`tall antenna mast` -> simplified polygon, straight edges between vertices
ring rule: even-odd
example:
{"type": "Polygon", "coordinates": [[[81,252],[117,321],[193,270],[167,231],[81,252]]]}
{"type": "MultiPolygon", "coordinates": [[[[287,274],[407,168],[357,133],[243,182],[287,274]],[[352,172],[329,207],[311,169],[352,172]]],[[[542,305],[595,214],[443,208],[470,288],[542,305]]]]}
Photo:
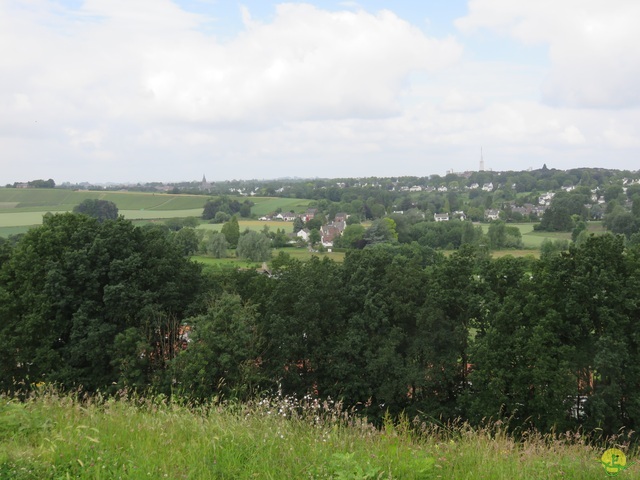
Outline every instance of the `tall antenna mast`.
{"type": "Polygon", "coordinates": [[[481,156],[480,160],[479,171],[484,171],[484,164],[482,148],[481,146],[481,156]]]}

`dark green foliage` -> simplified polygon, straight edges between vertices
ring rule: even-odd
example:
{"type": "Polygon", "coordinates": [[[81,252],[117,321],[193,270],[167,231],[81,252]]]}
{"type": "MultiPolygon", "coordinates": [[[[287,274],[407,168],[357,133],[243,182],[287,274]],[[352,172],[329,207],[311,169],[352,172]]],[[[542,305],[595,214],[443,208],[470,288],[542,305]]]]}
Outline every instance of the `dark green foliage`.
{"type": "Polygon", "coordinates": [[[118,218],[118,208],[113,202],[105,200],[95,199],[86,199],[78,205],[74,207],[73,212],[83,214],[95,218],[101,222],[108,220],[114,220],[118,218]]]}
{"type": "Polygon", "coordinates": [[[606,214],[603,222],[603,226],[615,234],[622,234],[628,239],[635,233],[640,230],[640,218],[635,215],[633,208],[631,213],[627,211],[622,207],[616,204],[609,213],[606,214]]]}
{"type": "Polygon", "coordinates": [[[554,197],[548,209],[544,213],[540,223],[534,227],[536,230],[549,231],[570,231],[575,227],[574,216],[581,220],[588,220],[589,212],[586,206],[591,201],[588,195],[574,192],[570,193],[560,192],[554,197]]]}
{"type": "Polygon", "coordinates": [[[341,236],[338,239],[334,240],[334,246],[338,247],[347,248],[363,248],[365,244],[364,238],[365,232],[365,228],[360,224],[350,224],[352,225],[347,225],[341,236]]]}
{"type": "Polygon", "coordinates": [[[248,231],[239,238],[236,251],[238,257],[249,260],[259,262],[263,262],[269,260],[271,257],[271,241],[266,235],[253,231],[248,231]]]}
{"type": "Polygon", "coordinates": [[[322,218],[319,217],[321,216],[315,216],[315,217],[309,220],[305,223],[305,228],[309,229],[310,230],[319,230],[326,221],[322,218]]]}
{"type": "Polygon", "coordinates": [[[544,213],[539,225],[534,226],[534,230],[549,231],[570,231],[575,227],[569,210],[563,207],[552,204],[544,213]]]}
{"type": "MultiPolygon", "coordinates": [[[[204,274],[184,257],[191,229],[172,232],[164,226],[137,228],[122,218],[102,223],[86,215],[47,215],[42,226],[31,230],[15,243],[0,243],[0,389],[12,391],[16,383],[59,382],[64,386],[112,391],[120,387],[153,388],[203,399],[216,395],[244,399],[258,392],[331,397],[375,420],[402,413],[445,422],[458,418],[480,423],[484,418],[505,419],[513,429],[533,427],[543,430],[600,427],[605,434],[637,428],[640,421],[640,335],[636,319],[640,318],[640,244],[634,235],[626,246],[623,236],[589,236],[583,229],[575,244],[544,244],[541,259],[489,258],[487,246],[476,246],[478,230],[469,223],[451,221],[448,228],[433,222],[399,220],[401,234],[425,239],[432,224],[439,235],[460,229],[460,248],[447,257],[416,241],[409,243],[380,242],[348,251],[342,264],[316,258],[304,263],[279,254],[265,276],[251,269],[204,274]],[[205,284],[210,300],[203,309],[201,297],[205,284]],[[584,409],[571,411],[581,397],[584,409]]],[[[259,239],[269,253],[270,239],[264,234],[249,231],[240,238],[238,254],[259,239]]],[[[489,237],[494,245],[504,244],[510,227],[497,221],[489,237]]],[[[396,229],[389,218],[374,222],[377,228],[396,229]]]]}
{"type": "Polygon", "coordinates": [[[382,218],[374,221],[370,227],[365,232],[363,238],[367,245],[373,245],[381,243],[393,243],[398,241],[398,235],[396,231],[396,224],[394,220],[388,217],[386,218],[382,218]]]}
{"type": "Polygon", "coordinates": [[[192,228],[183,228],[172,234],[171,238],[174,244],[178,249],[184,256],[190,256],[196,253],[198,249],[198,237],[195,230],[192,228]]]}
{"type": "Polygon", "coordinates": [[[623,188],[619,185],[614,184],[608,186],[604,191],[604,199],[607,203],[613,200],[619,200],[623,195],[623,188]]]}
{"type": "Polygon", "coordinates": [[[238,244],[240,236],[240,230],[238,221],[235,215],[221,227],[221,232],[225,237],[228,243],[231,248],[235,248],[238,244]]]}
{"type": "Polygon", "coordinates": [[[81,385],[90,390],[109,389],[127,382],[134,364],[141,370],[134,375],[137,386],[146,387],[162,370],[164,360],[174,354],[177,334],[174,324],[192,305],[199,291],[200,279],[198,266],[187,261],[162,232],[156,229],[141,229],[122,219],[102,223],[86,215],[59,214],[46,217],[42,226],[29,231],[14,248],[8,261],[4,262],[0,271],[0,325],[3,344],[0,361],[0,388],[11,391],[14,379],[24,379],[28,384],[42,381],[57,382],[69,387],[81,385]]]}
{"type": "Polygon", "coordinates": [[[37,180],[29,181],[28,183],[29,187],[34,188],[55,188],[55,181],[52,179],[45,180],[39,179],[37,180]]]}
{"type": "Polygon", "coordinates": [[[313,246],[314,246],[319,243],[321,239],[321,235],[319,230],[317,229],[312,229],[309,234],[309,243],[313,246]]]}
{"type": "Polygon", "coordinates": [[[200,250],[207,254],[211,255],[216,258],[225,258],[227,255],[227,250],[229,245],[224,234],[217,232],[205,232],[200,245],[200,250]]]}
{"type": "Polygon", "coordinates": [[[572,232],[572,241],[575,243],[577,239],[582,232],[587,230],[587,226],[586,222],[582,221],[578,221],[580,222],[577,222],[575,227],[572,232]]]}
{"type": "Polygon", "coordinates": [[[296,217],[293,222],[293,232],[296,233],[301,230],[305,228],[304,222],[300,217],[296,217]]]}
{"type": "Polygon", "coordinates": [[[197,227],[199,223],[197,217],[186,217],[184,218],[173,218],[165,220],[165,224],[169,229],[173,231],[177,231],[181,229],[186,227],[193,228],[197,227]]]}
{"type": "Polygon", "coordinates": [[[638,258],[633,251],[625,254],[622,239],[611,236],[589,237],[580,248],[571,248],[568,254],[544,257],[535,265],[531,275],[523,275],[506,297],[474,344],[473,350],[474,368],[470,378],[474,387],[473,393],[467,398],[472,419],[501,415],[512,418],[514,424],[525,423],[543,430],[568,428],[583,423],[588,429],[598,427],[610,435],[622,427],[635,429],[640,417],[635,393],[639,383],[638,344],[635,321],[637,314],[638,258]],[[577,419],[569,416],[570,407],[580,395],[587,399],[585,409],[577,419]]]}
{"type": "Polygon", "coordinates": [[[488,230],[489,243],[492,249],[515,248],[522,248],[522,236],[519,228],[514,226],[507,226],[503,221],[499,220],[491,223],[488,230]]]}
{"type": "Polygon", "coordinates": [[[259,355],[262,350],[260,337],[257,331],[257,314],[255,306],[244,304],[239,295],[225,294],[218,299],[211,301],[206,313],[188,320],[191,330],[188,337],[189,347],[178,355],[173,362],[173,370],[176,381],[175,388],[192,397],[203,399],[216,394],[226,397],[248,399],[251,394],[255,394],[255,388],[259,382],[259,355]]]}
{"type": "Polygon", "coordinates": [[[465,244],[479,244],[483,236],[481,227],[474,227],[471,222],[463,222],[456,220],[445,222],[431,222],[421,221],[411,226],[405,236],[398,238],[405,242],[415,241],[421,244],[432,248],[445,249],[456,249],[465,244]]]}
{"type": "Polygon", "coordinates": [[[540,248],[540,252],[541,258],[545,259],[551,256],[560,254],[562,252],[569,250],[569,241],[560,239],[556,240],[545,238],[542,243],[540,248]]]}
{"type": "Polygon", "coordinates": [[[213,200],[208,200],[204,207],[202,217],[205,220],[213,220],[219,212],[231,216],[238,214],[243,217],[251,217],[251,212],[252,202],[248,200],[244,200],[242,203],[235,199],[232,199],[224,195],[213,200]]]}

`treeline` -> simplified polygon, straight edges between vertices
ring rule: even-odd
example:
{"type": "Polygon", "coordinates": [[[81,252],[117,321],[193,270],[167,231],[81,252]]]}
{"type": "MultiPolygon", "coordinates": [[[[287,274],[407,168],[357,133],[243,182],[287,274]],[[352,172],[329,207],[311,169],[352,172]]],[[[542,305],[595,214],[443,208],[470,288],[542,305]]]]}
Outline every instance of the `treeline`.
{"type": "Polygon", "coordinates": [[[14,184],[9,184],[5,185],[5,188],[55,188],[56,185],[54,180],[50,178],[50,179],[46,180],[40,179],[32,180],[25,183],[17,182],[12,183],[14,184]]]}
{"type": "Polygon", "coordinates": [[[621,236],[592,237],[564,252],[548,252],[540,260],[513,258],[491,259],[484,247],[464,245],[448,258],[421,244],[376,244],[348,252],[342,264],[316,258],[304,263],[282,255],[272,261],[270,275],[249,271],[206,272],[187,258],[174,241],[174,233],[154,227],[136,227],[121,218],[100,222],[84,215],[60,214],[45,217],[42,227],[34,228],[14,243],[5,241],[0,247],[0,390],[11,392],[45,382],[114,394],[119,388],[147,389],[204,400],[215,396],[242,400],[260,394],[312,395],[336,399],[374,420],[387,413],[417,415],[429,422],[461,418],[479,425],[485,418],[506,419],[513,428],[601,430],[609,435],[622,428],[637,429],[640,416],[640,248],[625,246],[621,236]]]}
{"type": "MultiPolygon", "coordinates": [[[[183,192],[198,194],[233,195],[239,192],[252,193],[259,196],[278,196],[320,200],[324,199],[334,202],[349,202],[356,197],[366,200],[378,190],[392,191],[393,196],[403,196],[402,187],[427,186],[437,187],[446,186],[452,189],[462,189],[477,184],[481,187],[485,184],[492,183],[496,188],[500,185],[508,187],[518,193],[555,191],[564,186],[583,186],[591,189],[607,187],[610,183],[621,183],[623,178],[638,178],[638,172],[624,171],[601,168],[579,168],[567,170],[553,169],[544,165],[539,169],[524,171],[478,171],[440,175],[434,174],[426,176],[378,177],[315,179],[240,180],[222,181],[212,182],[203,190],[201,182],[185,182],[176,184],[174,193],[183,192]]],[[[377,200],[384,200],[378,196],[377,200]]]]}

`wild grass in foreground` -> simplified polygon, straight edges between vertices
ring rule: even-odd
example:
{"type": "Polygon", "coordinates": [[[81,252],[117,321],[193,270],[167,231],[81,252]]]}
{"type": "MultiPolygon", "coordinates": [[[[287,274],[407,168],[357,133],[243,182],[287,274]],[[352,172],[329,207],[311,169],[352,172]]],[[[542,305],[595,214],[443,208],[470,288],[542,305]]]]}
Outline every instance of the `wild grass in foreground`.
{"type": "MultiPolygon", "coordinates": [[[[474,430],[465,424],[449,427],[428,426],[417,421],[386,422],[382,430],[343,411],[338,404],[305,398],[300,401],[288,398],[270,399],[244,404],[219,404],[196,407],[170,401],[161,396],[146,398],[125,395],[108,399],[61,395],[51,391],[34,396],[22,403],[5,397],[0,399],[0,478],[21,479],[128,479],[151,478],[192,479],[228,478],[233,479],[395,479],[541,479],[546,478],[601,479],[607,476],[599,462],[603,449],[587,446],[579,435],[530,436],[519,442],[507,435],[499,425],[474,430]]],[[[637,478],[640,471],[637,466],[632,466],[618,478],[637,478]]]]}

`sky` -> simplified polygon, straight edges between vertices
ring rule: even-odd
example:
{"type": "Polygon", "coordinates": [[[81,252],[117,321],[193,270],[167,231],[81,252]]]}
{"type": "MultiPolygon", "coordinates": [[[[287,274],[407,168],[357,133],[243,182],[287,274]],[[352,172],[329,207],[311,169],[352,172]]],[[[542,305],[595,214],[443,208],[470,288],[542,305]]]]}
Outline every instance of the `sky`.
{"type": "Polygon", "coordinates": [[[479,170],[481,151],[486,169],[495,171],[558,168],[598,167],[635,170],[640,168],[640,33],[640,3],[636,0],[403,0],[276,2],[263,0],[0,0],[0,185],[41,178],[64,182],[164,182],[245,179],[417,176],[479,170]]]}

